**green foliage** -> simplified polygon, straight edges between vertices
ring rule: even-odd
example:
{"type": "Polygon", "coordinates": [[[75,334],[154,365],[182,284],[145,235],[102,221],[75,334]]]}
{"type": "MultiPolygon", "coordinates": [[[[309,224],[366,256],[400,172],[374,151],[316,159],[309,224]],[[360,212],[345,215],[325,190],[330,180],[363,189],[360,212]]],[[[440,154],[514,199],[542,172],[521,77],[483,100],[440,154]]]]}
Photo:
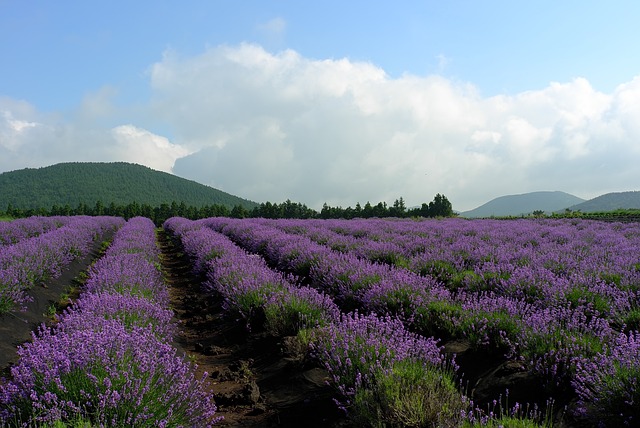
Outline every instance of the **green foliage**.
{"type": "Polygon", "coordinates": [[[363,426],[384,427],[458,427],[467,404],[456,386],[452,372],[424,364],[423,362],[406,359],[395,363],[388,373],[379,372],[371,387],[357,390],[354,401],[354,419],[363,426]]]}
{"type": "Polygon", "coordinates": [[[420,275],[429,275],[442,282],[445,284],[449,283],[452,277],[458,272],[451,262],[444,260],[431,259],[424,262],[419,266],[419,271],[420,275]]]}
{"type": "Polygon", "coordinates": [[[446,337],[450,338],[459,337],[461,334],[459,326],[456,320],[460,319],[464,311],[460,303],[445,300],[441,301],[432,301],[426,306],[421,306],[416,309],[416,329],[422,334],[426,336],[430,336],[434,335],[441,338],[446,337]]]}
{"type": "Polygon", "coordinates": [[[482,276],[476,273],[472,270],[463,270],[463,271],[454,273],[451,277],[449,282],[447,285],[450,289],[454,290],[463,289],[470,291],[480,291],[484,290],[488,288],[487,283],[482,276]]]}
{"type": "Polygon", "coordinates": [[[619,287],[620,287],[622,279],[622,277],[619,273],[615,273],[604,272],[600,273],[600,278],[604,281],[610,284],[613,284],[619,287]]]}
{"type": "Polygon", "coordinates": [[[177,216],[194,219],[220,216],[238,218],[256,217],[269,218],[318,218],[423,217],[449,217],[454,215],[451,204],[444,195],[438,194],[430,204],[423,203],[421,208],[407,209],[403,198],[396,199],[390,207],[384,201],[374,205],[368,202],[362,207],[358,202],[355,208],[330,207],[325,203],[320,213],[302,204],[287,200],[281,204],[268,202],[258,204],[201,184],[139,165],[122,162],[108,163],[72,162],[35,169],[29,168],[0,174],[0,221],[36,215],[105,215],[122,217],[126,219],[138,216],[151,218],[158,226],[171,217],[177,216]]]}
{"type": "Polygon", "coordinates": [[[8,313],[14,308],[15,304],[15,302],[7,296],[5,295],[0,295],[0,315],[8,313]]]}
{"type": "Polygon", "coordinates": [[[461,334],[464,332],[469,341],[473,346],[486,345],[491,345],[504,350],[509,348],[508,340],[517,338],[522,328],[518,320],[503,310],[489,311],[481,311],[473,313],[464,312],[459,328],[461,334]]]}
{"type": "Polygon", "coordinates": [[[624,331],[628,333],[628,332],[633,331],[640,331],[640,307],[634,307],[625,313],[620,315],[617,324],[624,325],[624,331]]]}
{"type": "Polygon", "coordinates": [[[297,335],[300,330],[307,328],[312,328],[325,326],[330,320],[329,315],[323,306],[301,296],[289,293],[278,294],[276,299],[271,299],[264,307],[266,321],[265,322],[266,329],[274,335],[283,336],[297,335]]]}
{"type": "Polygon", "coordinates": [[[56,421],[53,425],[53,428],[92,428],[97,425],[94,425],[89,421],[79,416],[78,418],[71,422],[56,421]]]}
{"type": "Polygon", "coordinates": [[[259,327],[263,327],[265,313],[264,312],[265,306],[272,296],[283,294],[284,289],[282,284],[266,282],[261,284],[259,288],[243,288],[242,291],[238,290],[234,292],[234,297],[232,303],[232,309],[238,312],[241,316],[247,320],[248,325],[259,327]]]}
{"type": "MultiPolygon", "coordinates": [[[[570,348],[575,355],[580,355],[588,358],[593,357],[604,350],[604,345],[601,339],[592,334],[563,329],[555,329],[542,333],[534,333],[530,331],[525,331],[525,339],[521,349],[521,354],[525,359],[535,360],[547,356],[559,355],[558,350],[566,349],[570,348]]],[[[566,375],[570,375],[574,374],[576,369],[574,360],[569,359],[564,359],[556,362],[559,367],[566,375]]]]}
{"type": "Polygon", "coordinates": [[[586,304],[591,304],[594,310],[601,314],[609,314],[611,307],[611,302],[606,297],[602,295],[579,286],[577,286],[565,293],[565,298],[570,304],[572,308],[577,308],[585,305],[586,304]]]}
{"type": "Polygon", "coordinates": [[[550,423],[541,424],[532,419],[521,418],[508,416],[503,416],[498,418],[490,419],[485,423],[479,422],[480,421],[474,422],[465,421],[461,426],[461,428],[512,428],[542,428],[551,427],[550,423]]]}
{"type": "Polygon", "coordinates": [[[637,382],[640,377],[640,370],[637,363],[631,364],[627,361],[619,361],[613,360],[611,371],[601,373],[595,386],[598,393],[591,402],[586,405],[589,414],[603,426],[637,426],[636,422],[640,416],[640,407],[638,403],[640,399],[640,391],[637,386],[637,382]]]}
{"type": "MultiPolygon", "coordinates": [[[[579,210],[571,211],[573,210],[568,209],[562,212],[552,214],[554,218],[576,218],[609,221],[638,221],[640,218],[640,209],[636,208],[618,209],[614,209],[608,204],[594,209],[588,209],[583,211],[579,210]]],[[[634,201],[629,204],[637,205],[637,201],[634,201]]],[[[619,204],[623,202],[613,201],[614,204],[619,204]]],[[[640,194],[640,192],[625,192],[630,193],[640,194]]],[[[586,201],[590,203],[592,201],[586,201]]]]}

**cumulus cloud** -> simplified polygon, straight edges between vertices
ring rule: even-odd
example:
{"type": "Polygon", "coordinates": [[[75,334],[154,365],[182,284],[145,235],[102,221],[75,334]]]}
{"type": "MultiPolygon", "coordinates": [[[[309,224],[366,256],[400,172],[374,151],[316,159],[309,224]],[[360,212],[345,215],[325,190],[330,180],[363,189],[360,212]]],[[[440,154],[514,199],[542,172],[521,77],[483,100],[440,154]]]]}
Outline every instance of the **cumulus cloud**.
{"type": "Polygon", "coordinates": [[[390,202],[402,195],[411,205],[431,200],[435,192],[445,193],[458,209],[470,209],[496,196],[540,190],[562,190],[590,198],[604,192],[631,189],[640,177],[634,166],[639,160],[636,145],[640,115],[637,101],[640,78],[619,87],[614,94],[599,93],[583,77],[511,96],[482,97],[471,83],[453,81],[437,75],[391,77],[373,64],[342,59],[312,60],[288,49],[273,55],[257,45],[246,44],[234,47],[222,46],[188,59],[169,53],[152,67],[153,109],[174,125],[180,140],[194,149],[193,154],[177,160],[174,172],[258,201],[279,201],[289,198],[318,207],[324,202],[345,206],[369,200],[390,202]]]}
{"type": "MultiPolygon", "coordinates": [[[[40,167],[61,162],[78,161],[98,161],[102,162],[125,161],[142,164],[157,170],[171,172],[175,160],[191,153],[188,149],[171,143],[168,139],[132,125],[122,125],[111,128],[93,128],[82,122],[65,122],[61,117],[41,114],[32,106],[27,103],[6,99],[0,99],[0,172],[30,167],[40,167]]],[[[90,110],[87,114],[93,117],[97,114],[102,115],[99,110],[90,110]]]]}
{"type": "Polygon", "coordinates": [[[174,163],[177,158],[183,157],[189,154],[189,150],[183,147],[171,143],[167,138],[154,134],[147,130],[139,128],[129,124],[116,127],[111,130],[111,135],[116,143],[111,151],[111,155],[121,160],[134,163],[139,163],[160,171],[171,172],[174,163]]]}
{"type": "Polygon", "coordinates": [[[104,89],[83,100],[84,114],[69,122],[41,114],[28,104],[0,99],[0,169],[7,170],[12,161],[23,167],[47,160],[46,164],[72,160],[127,160],[184,176],[252,200],[279,202],[289,198],[319,209],[323,202],[343,206],[382,201],[390,203],[401,195],[410,206],[430,201],[436,193],[444,193],[458,210],[471,209],[497,196],[543,190],[562,190],[587,199],[606,192],[638,189],[640,155],[640,77],[619,86],[612,94],[596,91],[585,78],[550,83],[545,89],[484,98],[476,86],[437,75],[391,77],[374,64],[346,59],[309,59],[290,49],[272,53],[255,44],[215,47],[188,58],[169,50],[149,69],[150,99],[143,112],[172,131],[171,140],[143,128],[134,117],[115,126],[96,128],[95,118],[114,115],[113,89],[104,89]]]}

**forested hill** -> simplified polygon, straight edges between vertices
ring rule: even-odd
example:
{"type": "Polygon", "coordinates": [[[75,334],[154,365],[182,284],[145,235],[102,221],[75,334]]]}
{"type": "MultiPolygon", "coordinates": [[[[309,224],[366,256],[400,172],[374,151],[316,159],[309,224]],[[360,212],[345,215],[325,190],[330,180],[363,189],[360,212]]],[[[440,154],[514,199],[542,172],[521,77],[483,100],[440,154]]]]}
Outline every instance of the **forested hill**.
{"type": "Polygon", "coordinates": [[[256,203],[198,183],[140,165],[122,162],[108,163],[78,163],[74,162],[33,169],[29,168],[0,174],[0,210],[5,209],[10,203],[14,208],[23,209],[50,208],[55,205],[75,207],[82,203],[92,206],[99,200],[106,206],[112,203],[119,205],[126,205],[134,202],[154,206],[176,202],[197,207],[212,205],[223,205],[230,208],[239,205],[247,209],[255,207],[256,203]]]}

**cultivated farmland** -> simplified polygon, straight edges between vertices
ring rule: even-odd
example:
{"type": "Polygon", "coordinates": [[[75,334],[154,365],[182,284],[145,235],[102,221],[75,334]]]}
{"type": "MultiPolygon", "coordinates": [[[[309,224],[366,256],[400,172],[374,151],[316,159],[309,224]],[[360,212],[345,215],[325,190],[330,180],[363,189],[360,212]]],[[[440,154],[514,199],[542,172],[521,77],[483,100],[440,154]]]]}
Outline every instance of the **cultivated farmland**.
{"type": "MultiPolygon", "coordinates": [[[[598,426],[635,425],[640,417],[640,332],[640,225],[572,219],[467,220],[283,220],[212,218],[194,221],[174,216],[159,229],[142,217],[129,220],[101,218],[97,225],[80,227],[74,217],[20,233],[18,221],[8,223],[0,253],[2,278],[10,278],[11,266],[39,266],[25,255],[55,253],[53,249],[30,253],[23,244],[63,229],[91,230],[86,246],[103,239],[104,233],[118,229],[103,254],[90,266],[75,301],[19,348],[15,363],[0,386],[0,416],[5,425],[70,423],[76,426],[298,426],[303,417],[307,426],[598,426]]],[[[22,268],[26,279],[0,279],[0,296],[6,301],[4,318],[16,316],[32,294],[65,269],[63,264],[42,274],[28,275],[32,268],[22,268]]],[[[85,253],[76,243],[69,252],[85,253]]]]}

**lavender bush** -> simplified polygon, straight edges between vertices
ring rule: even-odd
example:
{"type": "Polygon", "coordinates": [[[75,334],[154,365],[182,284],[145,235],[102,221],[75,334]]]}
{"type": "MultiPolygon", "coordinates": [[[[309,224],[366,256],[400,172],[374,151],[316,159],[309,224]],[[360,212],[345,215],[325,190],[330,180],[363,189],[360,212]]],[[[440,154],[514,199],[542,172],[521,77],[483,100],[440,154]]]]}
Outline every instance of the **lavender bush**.
{"type": "Polygon", "coordinates": [[[24,423],[49,423],[74,419],[80,416],[100,425],[115,426],[209,426],[215,421],[214,414],[216,409],[210,397],[203,390],[204,379],[194,379],[190,365],[176,355],[175,349],[158,339],[150,329],[140,328],[126,329],[118,320],[103,320],[81,329],[42,329],[33,337],[33,341],[22,346],[18,352],[20,360],[11,370],[12,380],[0,390],[0,401],[3,409],[0,420],[6,421],[19,419],[24,423]]]}
{"type": "Polygon", "coordinates": [[[432,388],[426,394],[433,398],[438,395],[444,400],[441,404],[453,405],[462,408],[462,399],[459,393],[451,394],[452,390],[456,390],[453,383],[451,367],[442,354],[434,339],[426,339],[405,330],[401,322],[390,318],[380,318],[374,315],[361,315],[356,312],[341,316],[341,320],[318,330],[313,343],[315,355],[323,362],[331,377],[331,383],[337,390],[342,398],[337,402],[344,410],[355,409],[358,414],[369,419],[374,419],[387,410],[402,412],[401,407],[414,397],[410,394],[397,398],[399,391],[391,387],[399,381],[409,383],[417,376],[432,388]],[[375,401],[366,405],[369,400],[375,401]],[[378,410],[372,411],[373,406],[378,410]]]}
{"type": "Polygon", "coordinates": [[[464,418],[465,412],[469,404],[454,381],[453,371],[428,364],[421,360],[403,359],[393,363],[389,369],[377,372],[370,387],[357,389],[353,401],[352,411],[354,420],[359,424],[374,427],[459,427],[464,418]]]}
{"type": "Polygon", "coordinates": [[[169,219],[164,227],[178,234],[186,251],[194,261],[194,270],[199,273],[205,273],[207,280],[205,287],[208,291],[217,293],[224,299],[224,308],[232,314],[236,314],[247,322],[247,326],[265,328],[273,334],[282,335],[296,335],[300,329],[323,325],[336,318],[339,311],[331,299],[315,290],[307,287],[298,287],[296,278],[271,269],[261,257],[247,253],[239,248],[225,236],[206,227],[203,222],[194,222],[190,224],[177,219],[169,219]]]}
{"type": "Polygon", "coordinates": [[[275,295],[267,301],[264,307],[265,317],[265,326],[273,335],[284,336],[296,335],[302,330],[323,327],[339,319],[340,310],[334,302],[327,296],[307,287],[289,287],[286,292],[275,295]]]}
{"type": "Polygon", "coordinates": [[[141,297],[158,302],[162,306],[167,306],[169,298],[167,289],[164,287],[161,273],[155,265],[149,262],[145,254],[139,253],[125,253],[113,255],[107,254],[96,262],[89,270],[89,277],[85,285],[85,292],[91,293],[102,292],[109,292],[141,297]]]}
{"type": "Polygon", "coordinates": [[[159,305],[147,299],[126,294],[112,294],[104,292],[98,293],[85,293],[61,314],[55,317],[59,327],[65,330],[89,328],[94,324],[100,324],[102,319],[116,319],[130,332],[137,328],[149,328],[156,336],[160,340],[167,343],[172,340],[177,331],[177,327],[173,317],[173,311],[163,308],[159,305]]]}
{"type": "Polygon", "coordinates": [[[66,225],[27,239],[23,239],[16,244],[0,247],[0,314],[12,310],[15,306],[22,307],[30,300],[28,289],[49,279],[59,276],[65,266],[78,257],[87,254],[92,243],[107,230],[119,227],[123,223],[122,219],[111,217],[94,217],[79,216],[70,218],[66,225]]]}
{"type": "Polygon", "coordinates": [[[62,226],[68,223],[72,217],[60,216],[47,217],[35,216],[19,219],[4,222],[0,222],[0,247],[13,244],[25,239],[39,235],[62,226]]]}
{"type": "Polygon", "coordinates": [[[150,219],[137,218],[129,221],[115,234],[113,243],[103,258],[93,265],[82,297],[57,318],[57,322],[53,328],[41,327],[30,342],[19,348],[19,363],[11,369],[12,378],[0,386],[0,425],[9,424],[20,426],[127,426],[151,427],[175,426],[208,427],[218,421],[212,396],[205,386],[206,373],[198,380],[194,374],[194,367],[176,354],[176,350],[169,345],[176,328],[168,303],[168,294],[159,269],[159,251],[154,241],[155,229],[150,219]]]}
{"type": "Polygon", "coordinates": [[[581,415],[594,422],[599,426],[637,426],[640,420],[640,332],[632,332],[628,334],[620,334],[613,344],[590,360],[581,362],[578,366],[577,373],[574,383],[579,396],[579,410],[581,415]]]}
{"type": "MultiPolygon", "coordinates": [[[[578,381],[586,366],[602,356],[612,355],[617,336],[623,332],[628,339],[640,324],[639,306],[640,296],[640,230],[636,224],[620,224],[581,220],[536,219],[511,221],[446,219],[437,221],[339,220],[285,220],[213,218],[197,222],[225,235],[251,255],[263,257],[269,266],[285,273],[298,275],[300,282],[332,297],[343,311],[355,310],[398,317],[404,328],[442,338],[466,339],[477,348],[498,348],[511,358],[519,359],[535,374],[541,375],[551,393],[580,394],[585,409],[594,414],[600,405],[589,408],[592,397],[578,389],[589,382],[578,381]]],[[[259,301],[261,306],[287,295],[289,284],[259,301]]],[[[226,251],[226,247],[201,255],[202,267],[226,251]]],[[[235,282],[240,274],[236,269],[229,277],[235,282]]]]}

